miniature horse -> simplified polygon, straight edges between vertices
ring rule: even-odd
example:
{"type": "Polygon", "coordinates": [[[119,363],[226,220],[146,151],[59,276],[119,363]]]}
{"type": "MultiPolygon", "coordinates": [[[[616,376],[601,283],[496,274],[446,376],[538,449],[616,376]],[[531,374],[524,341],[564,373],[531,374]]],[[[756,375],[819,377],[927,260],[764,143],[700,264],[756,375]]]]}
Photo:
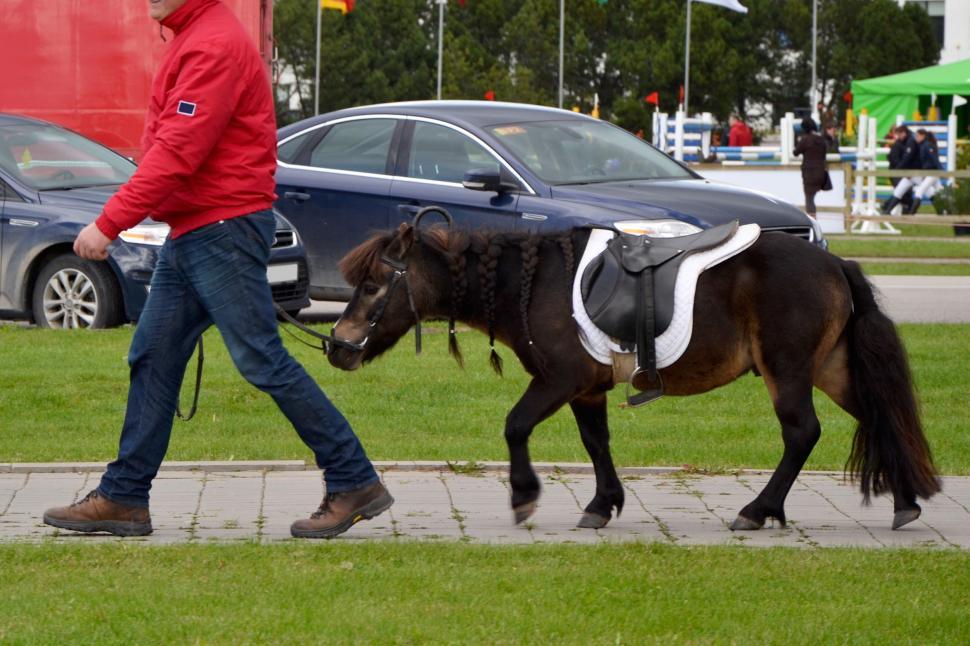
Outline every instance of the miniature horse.
{"type": "MultiPolygon", "coordinates": [[[[894,529],[920,517],[916,497],[929,498],[941,489],[921,425],[905,352],[892,322],[877,307],[871,286],[856,263],[843,260],[791,234],[764,232],[748,250],[702,273],[697,282],[692,340],[681,358],[660,372],[667,395],[694,395],[722,386],[751,371],[763,378],[782,428],[784,453],[766,487],[740,512],[730,529],[759,530],[769,517],[785,523],[784,499],[821,434],[813,403],[814,385],[859,421],[846,470],[859,479],[865,503],[873,493],[894,495],[894,529]]],[[[541,486],[530,462],[527,442],[534,427],[567,404],[571,407],[596,474],[596,491],[578,526],[600,528],[623,509],[624,493],[610,454],[606,393],[615,385],[612,368],[594,361],[582,346],[573,317],[571,295],[576,263],[589,237],[589,230],[542,234],[461,231],[435,227],[420,230],[403,223],[396,232],[379,234],[352,250],[339,265],[355,292],[333,333],[336,341],[327,352],[332,366],[351,371],[387,351],[421,319],[449,319],[449,350],[462,362],[454,331],[458,320],[489,335],[493,368],[502,369],[493,345],[496,339],[511,348],[533,379],[506,419],[505,435],[510,455],[511,502],[517,524],[534,514],[541,486]]]]}

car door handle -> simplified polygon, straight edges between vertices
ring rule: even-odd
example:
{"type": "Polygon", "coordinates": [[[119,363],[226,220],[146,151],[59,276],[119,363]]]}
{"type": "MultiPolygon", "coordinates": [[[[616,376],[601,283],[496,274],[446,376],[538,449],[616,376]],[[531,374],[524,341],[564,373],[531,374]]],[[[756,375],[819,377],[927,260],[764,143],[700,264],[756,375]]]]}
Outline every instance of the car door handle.
{"type": "Polygon", "coordinates": [[[415,214],[422,208],[420,205],[406,204],[399,204],[398,207],[401,212],[411,214],[415,214]]]}
{"type": "Polygon", "coordinates": [[[297,191],[287,191],[282,195],[286,199],[290,199],[299,202],[301,202],[309,200],[311,196],[309,193],[297,191]]]}

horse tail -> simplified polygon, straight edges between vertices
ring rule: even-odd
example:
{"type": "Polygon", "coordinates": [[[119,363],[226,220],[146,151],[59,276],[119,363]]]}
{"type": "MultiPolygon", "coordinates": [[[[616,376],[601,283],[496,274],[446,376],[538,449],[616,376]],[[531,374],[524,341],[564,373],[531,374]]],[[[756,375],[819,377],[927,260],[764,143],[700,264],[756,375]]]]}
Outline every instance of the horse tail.
{"type": "Polygon", "coordinates": [[[849,339],[849,368],[859,422],[846,468],[851,475],[860,479],[864,501],[868,504],[871,494],[890,492],[903,495],[911,501],[916,496],[928,498],[940,491],[940,484],[922,427],[906,354],[893,322],[878,308],[871,285],[856,262],[843,261],[842,268],[850,286],[853,306],[849,339]]]}

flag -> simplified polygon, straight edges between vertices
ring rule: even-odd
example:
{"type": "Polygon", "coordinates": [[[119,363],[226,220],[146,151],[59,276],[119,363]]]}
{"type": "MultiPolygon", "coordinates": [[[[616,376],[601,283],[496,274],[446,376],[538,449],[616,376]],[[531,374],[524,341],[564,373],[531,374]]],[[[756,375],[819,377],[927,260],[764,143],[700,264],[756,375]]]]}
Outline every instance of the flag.
{"type": "Polygon", "coordinates": [[[966,105],[968,102],[968,100],[962,96],[958,95],[953,95],[951,112],[955,111],[956,108],[966,105]]]}
{"type": "Polygon", "coordinates": [[[485,92],[484,97],[486,100],[490,101],[494,101],[495,99],[495,92],[490,89],[485,92]]]}
{"type": "Polygon", "coordinates": [[[679,103],[683,103],[685,96],[685,90],[683,85],[682,84],[679,88],[679,103]]]}
{"type": "Polygon", "coordinates": [[[721,6],[728,9],[746,14],[749,10],[737,0],[694,0],[696,1],[721,6]]]}
{"type": "Polygon", "coordinates": [[[656,90],[645,97],[644,100],[647,103],[649,103],[659,107],[659,94],[656,90]]]}
{"type": "Polygon", "coordinates": [[[323,9],[332,9],[339,10],[343,15],[354,9],[355,0],[320,0],[322,10],[323,9]]]}

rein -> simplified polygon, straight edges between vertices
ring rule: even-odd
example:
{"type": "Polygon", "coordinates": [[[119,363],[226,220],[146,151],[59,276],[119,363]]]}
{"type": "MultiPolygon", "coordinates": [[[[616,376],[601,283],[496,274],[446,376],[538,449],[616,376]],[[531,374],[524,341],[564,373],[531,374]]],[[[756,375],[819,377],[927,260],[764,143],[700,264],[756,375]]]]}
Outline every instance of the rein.
{"type": "MultiPolygon", "coordinates": [[[[415,344],[416,354],[422,354],[422,336],[421,319],[416,307],[411,286],[408,277],[408,268],[402,257],[393,258],[383,254],[379,260],[393,270],[387,281],[387,291],[368,322],[368,334],[359,342],[348,341],[334,336],[335,325],[331,330],[330,335],[320,333],[303,324],[290,315],[278,304],[274,302],[276,313],[284,320],[321,342],[319,346],[304,340],[282,325],[278,326],[296,340],[310,347],[322,350],[326,356],[335,348],[341,348],[354,352],[362,352],[366,348],[371,332],[380,321],[398,285],[403,281],[407,294],[408,302],[415,321],[415,344]]],[[[176,407],[176,414],[180,420],[189,421],[196,413],[200,391],[204,359],[202,336],[197,343],[199,348],[196,372],[196,381],[191,409],[188,414],[183,414],[178,401],[176,407]]],[[[416,232],[423,216],[432,212],[440,214],[451,228],[454,219],[443,207],[430,206],[420,209],[412,220],[412,226],[416,232]]]]}

